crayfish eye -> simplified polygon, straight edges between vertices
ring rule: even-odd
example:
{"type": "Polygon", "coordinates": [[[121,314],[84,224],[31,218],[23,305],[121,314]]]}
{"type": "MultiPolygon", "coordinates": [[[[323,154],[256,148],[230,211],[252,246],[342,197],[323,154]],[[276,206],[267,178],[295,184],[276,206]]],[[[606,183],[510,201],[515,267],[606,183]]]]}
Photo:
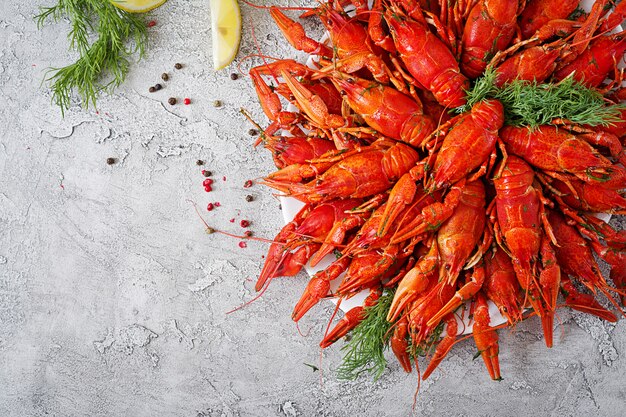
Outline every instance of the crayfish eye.
{"type": "Polygon", "coordinates": [[[327,22],[326,22],[328,26],[332,26],[333,24],[333,23],[331,19],[327,19],[327,22]]]}
{"type": "Polygon", "coordinates": [[[355,80],[352,78],[348,78],[347,81],[348,83],[353,84],[355,83],[355,80]]]}
{"type": "Polygon", "coordinates": [[[345,96],[346,94],[345,90],[342,90],[339,92],[341,96],[345,96]]]}

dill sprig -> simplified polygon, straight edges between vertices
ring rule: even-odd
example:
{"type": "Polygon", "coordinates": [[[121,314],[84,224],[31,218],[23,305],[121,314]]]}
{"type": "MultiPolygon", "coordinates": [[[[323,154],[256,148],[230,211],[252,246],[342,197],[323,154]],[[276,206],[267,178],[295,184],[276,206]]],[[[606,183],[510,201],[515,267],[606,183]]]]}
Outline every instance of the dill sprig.
{"type": "Polygon", "coordinates": [[[438,344],[441,340],[441,335],[443,331],[445,323],[441,322],[437,327],[435,327],[430,335],[426,340],[419,344],[410,343],[408,347],[408,352],[411,357],[415,358],[418,356],[426,357],[424,356],[432,356],[438,344]]]}
{"type": "Polygon", "coordinates": [[[497,75],[494,69],[488,68],[480,78],[476,79],[471,89],[467,93],[467,100],[466,104],[454,110],[458,113],[469,111],[477,103],[487,98],[492,98],[496,94],[498,90],[495,84],[496,77],[497,75]]]}
{"type": "Polygon", "coordinates": [[[458,112],[468,111],[473,105],[486,98],[494,98],[501,101],[505,110],[505,124],[517,126],[528,126],[535,128],[541,125],[548,124],[555,119],[566,119],[575,123],[593,126],[610,124],[620,120],[620,111],[625,105],[608,105],[601,94],[597,90],[588,88],[569,77],[557,83],[538,83],[534,81],[515,80],[500,87],[494,85],[496,74],[493,69],[486,71],[484,75],[476,81],[473,87],[468,93],[467,104],[457,109],[458,112]]]}
{"type": "Polygon", "coordinates": [[[584,16],[588,14],[586,11],[579,6],[577,6],[575,10],[567,17],[567,20],[576,20],[582,16],[584,16]]]}
{"type": "Polygon", "coordinates": [[[147,30],[144,21],[139,17],[116,7],[107,0],[59,0],[55,6],[42,8],[40,13],[35,18],[40,29],[49,18],[55,22],[63,18],[69,19],[71,28],[68,36],[70,49],[76,50],[80,57],[73,64],[60,68],[49,68],[45,80],[51,84],[52,101],[59,105],[63,114],[71,103],[71,93],[75,88],[83,103],[84,107],[95,106],[98,95],[103,91],[109,91],[117,87],[125,80],[130,64],[129,57],[137,52],[142,58],[147,40],[147,30]]]}
{"type": "Polygon", "coordinates": [[[392,303],[395,291],[386,290],[376,304],[365,308],[365,319],[351,332],[352,338],[341,349],[346,352],[343,361],[337,371],[339,379],[350,380],[355,379],[364,372],[374,374],[374,380],[379,379],[388,364],[383,352],[387,349],[391,334],[390,330],[392,323],[387,322],[386,317],[392,303]]]}

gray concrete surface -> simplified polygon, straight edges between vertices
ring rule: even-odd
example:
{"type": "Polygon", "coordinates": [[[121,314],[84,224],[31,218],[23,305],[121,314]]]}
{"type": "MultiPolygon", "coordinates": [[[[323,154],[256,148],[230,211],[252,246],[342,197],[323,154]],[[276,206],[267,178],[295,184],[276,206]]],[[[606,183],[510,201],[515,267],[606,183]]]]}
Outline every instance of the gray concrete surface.
{"type": "MultiPolygon", "coordinates": [[[[258,120],[262,118],[249,80],[229,80],[231,69],[216,73],[211,69],[208,2],[172,0],[153,14],[158,25],[151,30],[151,47],[145,60],[133,67],[128,81],[111,96],[100,98],[98,112],[73,105],[64,118],[50,102],[50,92],[40,84],[46,67],[67,64],[75,55],[66,50],[66,21],[37,30],[33,20],[39,1],[0,1],[0,381],[0,416],[392,416],[410,415],[417,376],[405,374],[394,361],[379,381],[364,377],[354,382],[339,382],[333,374],[341,359],[340,345],[324,351],[321,374],[305,364],[320,364],[318,342],[332,307],[325,303],[301,322],[302,337],[290,320],[290,312],[306,282],[305,276],[275,281],[262,299],[228,316],[225,312],[254,297],[252,285],[268,245],[251,241],[243,250],[233,238],[206,234],[190,203],[221,202],[221,207],[204,216],[214,226],[239,233],[238,220],[247,218],[258,236],[272,237],[282,224],[277,200],[263,187],[243,188],[244,181],[272,170],[269,154],[252,148],[240,107],[248,108],[258,120]],[[197,159],[205,159],[216,180],[212,194],[204,193],[197,159]],[[146,92],[165,70],[172,79],[158,94],[146,92]],[[192,98],[193,105],[171,107],[164,103],[171,96],[192,98]],[[220,98],[225,107],[216,110],[210,104],[220,98]],[[120,158],[116,165],[106,165],[106,157],[120,158]],[[173,71],[175,61],[185,64],[181,71],[173,71]],[[250,204],[244,200],[248,193],[257,199],[250,204]]],[[[626,319],[614,325],[567,311],[560,311],[554,349],[546,349],[536,319],[501,333],[502,382],[491,382],[480,360],[472,361],[475,348],[471,341],[460,342],[421,390],[415,404],[415,415],[496,416],[619,416],[625,414],[626,319]]],[[[284,57],[294,55],[264,12],[242,5],[245,22],[240,57],[256,52],[252,37],[252,26],[264,54],[284,57]]],[[[307,22],[307,28],[319,34],[319,28],[307,22]]],[[[241,69],[246,70],[253,61],[244,61],[241,69]]]]}

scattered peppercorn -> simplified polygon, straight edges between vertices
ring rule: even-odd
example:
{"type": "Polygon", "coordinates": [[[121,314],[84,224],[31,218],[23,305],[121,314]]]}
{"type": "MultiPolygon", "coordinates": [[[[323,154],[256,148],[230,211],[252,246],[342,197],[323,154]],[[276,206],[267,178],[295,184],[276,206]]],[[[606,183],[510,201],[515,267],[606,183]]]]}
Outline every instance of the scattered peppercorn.
{"type": "Polygon", "coordinates": [[[247,230],[249,231],[245,231],[244,236],[250,238],[248,237],[252,237],[253,233],[254,232],[247,230]]]}
{"type": "Polygon", "coordinates": [[[252,187],[253,183],[252,180],[249,180],[245,181],[245,182],[243,186],[244,188],[248,188],[252,187]]]}
{"type": "Polygon", "coordinates": [[[147,23],[147,27],[154,27],[156,25],[156,21],[152,20],[147,23]]]}
{"type": "Polygon", "coordinates": [[[242,242],[238,242],[240,243],[238,244],[240,248],[245,248],[247,247],[247,243],[243,241],[240,241],[242,242]]]}
{"type": "Polygon", "coordinates": [[[252,202],[254,199],[255,198],[251,195],[247,195],[245,199],[246,199],[247,202],[252,202]]]}
{"type": "Polygon", "coordinates": [[[164,81],[168,81],[169,79],[169,75],[167,73],[163,73],[161,76],[161,79],[164,81]]]}
{"type": "Polygon", "coordinates": [[[109,165],[111,165],[115,164],[116,160],[115,158],[110,157],[106,159],[106,163],[109,165]]]}
{"type": "Polygon", "coordinates": [[[208,178],[203,181],[203,186],[209,186],[213,184],[213,180],[209,178],[208,178]]]}
{"type": "Polygon", "coordinates": [[[207,211],[212,211],[214,208],[214,204],[212,203],[208,203],[207,207],[207,211]]]}
{"type": "Polygon", "coordinates": [[[235,221],[234,217],[233,219],[232,217],[229,221],[229,222],[234,223],[235,221]]]}
{"type": "Polygon", "coordinates": [[[248,133],[250,136],[254,136],[258,135],[258,131],[255,129],[249,129],[248,133]]]}
{"type": "Polygon", "coordinates": [[[214,203],[216,207],[220,207],[221,205],[221,203],[220,202],[216,202],[214,203]]]}
{"type": "Polygon", "coordinates": [[[215,229],[211,228],[212,227],[207,227],[206,229],[206,233],[209,234],[211,234],[215,232],[215,229]]]}
{"type": "Polygon", "coordinates": [[[212,187],[209,185],[205,185],[204,188],[205,192],[210,192],[212,191],[212,187]]]}
{"type": "Polygon", "coordinates": [[[225,181],[226,181],[226,176],[223,176],[222,180],[225,181]]]}
{"type": "Polygon", "coordinates": [[[157,90],[157,91],[162,89],[162,85],[158,83],[153,87],[157,90]]]}
{"type": "Polygon", "coordinates": [[[152,87],[149,87],[149,92],[152,93],[156,91],[156,88],[154,86],[150,86],[152,87]]]}
{"type": "Polygon", "coordinates": [[[206,176],[204,177],[208,177],[212,176],[212,172],[207,170],[202,170],[202,175],[206,176]]]}
{"type": "Polygon", "coordinates": [[[183,67],[182,64],[178,63],[177,62],[174,66],[175,69],[181,69],[183,67]]]}
{"type": "Polygon", "coordinates": [[[196,161],[196,165],[200,166],[203,165],[204,165],[204,161],[199,159],[199,160],[196,161]]]}
{"type": "Polygon", "coordinates": [[[171,105],[175,105],[177,102],[176,98],[172,97],[171,96],[168,100],[168,103],[171,105]]]}
{"type": "Polygon", "coordinates": [[[220,100],[216,100],[214,101],[213,102],[213,106],[217,108],[217,107],[221,107],[222,106],[222,102],[220,100]]]}
{"type": "Polygon", "coordinates": [[[250,223],[248,220],[241,220],[240,225],[241,227],[245,228],[249,227],[250,223]]]}
{"type": "Polygon", "coordinates": [[[187,105],[191,104],[191,100],[189,98],[185,98],[184,100],[184,104],[187,105]]]}
{"type": "Polygon", "coordinates": [[[237,80],[238,78],[238,74],[234,73],[231,73],[230,76],[231,80],[237,80]]]}

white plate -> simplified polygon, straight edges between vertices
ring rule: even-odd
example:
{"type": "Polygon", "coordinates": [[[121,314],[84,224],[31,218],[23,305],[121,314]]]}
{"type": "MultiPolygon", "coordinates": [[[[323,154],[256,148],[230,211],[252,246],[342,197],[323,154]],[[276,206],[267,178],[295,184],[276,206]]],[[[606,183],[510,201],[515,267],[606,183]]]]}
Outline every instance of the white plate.
{"type": "MultiPolygon", "coordinates": [[[[290,222],[305,204],[296,199],[288,197],[280,197],[282,212],[285,223],[290,222]]],[[[363,291],[349,299],[341,301],[340,308],[342,311],[346,312],[355,307],[362,305],[369,292],[363,291]]],[[[326,268],[336,259],[334,255],[328,255],[313,268],[308,262],[304,268],[310,276],[326,268]]],[[[503,317],[494,303],[488,300],[490,319],[490,326],[496,326],[505,323],[506,319],[503,317]]],[[[465,314],[462,318],[455,314],[457,322],[458,328],[462,330],[459,334],[468,334],[472,333],[473,323],[465,314]]],[[[582,8],[589,11],[594,2],[593,0],[584,0],[580,2],[582,8]]],[[[338,287],[344,274],[342,274],[331,283],[331,291],[335,291],[338,287]]],[[[612,216],[604,213],[596,216],[607,222],[612,216]]],[[[305,64],[313,68],[313,59],[310,55],[305,64]]],[[[289,104],[287,111],[299,111],[295,106],[289,104]]],[[[325,42],[329,39],[327,34],[322,37],[321,41],[325,42]]],[[[336,304],[340,298],[330,298],[331,301],[336,304]]],[[[621,26],[617,28],[621,31],[621,26]]],[[[467,307],[464,311],[469,311],[467,307]]]]}

